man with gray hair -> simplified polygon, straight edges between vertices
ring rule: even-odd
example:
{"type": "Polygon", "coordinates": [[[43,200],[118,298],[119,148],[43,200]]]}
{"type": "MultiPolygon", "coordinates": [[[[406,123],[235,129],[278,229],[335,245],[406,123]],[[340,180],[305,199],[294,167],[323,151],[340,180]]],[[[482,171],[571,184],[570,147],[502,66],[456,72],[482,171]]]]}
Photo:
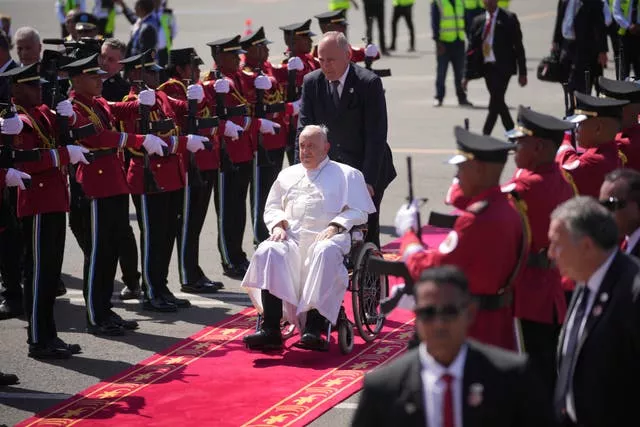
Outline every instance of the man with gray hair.
{"type": "Polygon", "coordinates": [[[640,265],[629,256],[618,250],[618,231],[612,213],[590,196],[575,197],[557,207],[553,213],[549,231],[550,244],[548,252],[562,274],[576,281],[577,285],[563,326],[558,345],[558,376],[554,396],[554,409],[558,425],[591,427],[607,425],[628,425],[629,419],[634,419],[637,393],[630,393],[640,381],[640,372],[637,368],[640,352],[640,265]]]}
{"type": "Polygon", "coordinates": [[[263,219],[271,236],[258,246],[242,283],[248,290],[254,304],[263,314],[263,322],[258,332],[243,339],[249,349],[264,350],[280,348],[282,344],[280,321],[283,316],[291,323],[302,327],[301,347],[318,350],[325,344],[321,336],[327,320],[335,324],[348,282],[348,273],[342,261],[351,248],[350,228],[366,223],[367,215],[375,211],[362,174],[352,167],[330,160],[327,155],[330,148],[327,136],[327,128],[310,124],[299,133],[300,163],[285,169],[279,174],[268,195],[263,219]]]}
{"type": "Polygon", "coordinates": [[[17,54],[20,62],[22,66],[30,65],[40,61],[42,46],[39,32],[35,28],[29,27],[22,27],[17,30],[14,38],[17,54]]]}
{"type": "MultiPolygon", "coordinates": [[[[318,46],[318,60],[322,68],[306,75],[303,82],[298,125],[298,133],[308,125],[326,124],[331,145],[329,156],[335,161],[344,163],[361,171],[377,211],[369,217],[367,240],[379,245],[379,209],[385,189],[396,176],[390,148],[387,143],[387,114],[385,97],[381,79],[374,73],[351,62],[351,51],[349,43],[344,34],[334,31],[326,32],[318,46]]],[[[296,150],[296,159],[300,156],[296,150]]]]}

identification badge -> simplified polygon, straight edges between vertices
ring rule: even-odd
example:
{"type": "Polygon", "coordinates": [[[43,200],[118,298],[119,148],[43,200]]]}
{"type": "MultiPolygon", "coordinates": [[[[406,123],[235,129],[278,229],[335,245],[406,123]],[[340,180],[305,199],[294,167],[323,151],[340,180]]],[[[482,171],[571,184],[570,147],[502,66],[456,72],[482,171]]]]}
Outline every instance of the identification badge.
{"type": "Polygon", "coordinates": [[[483,51],[483,56],[486,58],[490,56],[491,52],[491,46],[489,43],[485,42],[483,45],[482,49],[483,51]]]}

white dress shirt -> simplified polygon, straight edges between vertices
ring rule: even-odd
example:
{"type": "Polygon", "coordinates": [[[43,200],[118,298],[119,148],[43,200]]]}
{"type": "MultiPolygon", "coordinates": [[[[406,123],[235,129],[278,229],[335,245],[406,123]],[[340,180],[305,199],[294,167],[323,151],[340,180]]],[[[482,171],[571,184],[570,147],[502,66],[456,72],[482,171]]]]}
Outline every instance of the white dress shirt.
{"type": "Polygon", "coordinates": [[[630,235],[626,237],[627,245],[625,252],[627,254],[631,254],[631,252],[638,243],[640,240],[640,228],[638,228],[630,235]]]}
{"type": "Polygon", "coordinates": [[[347,76],[350,69],[350,65],[348,65],[345,71],[341,77],[338,79],[339,83],[338,88],[337,86],[339,98],[341,97],[344,87],[346,79],[347,76]]]}
{"type": "MultiPolygon", "coordinates": [[[[631,15],[632,11],[631,2],[629,5],[626,17],[622,10],[621,4],[621,0],[615,0],[613,6],[613,16],[615,20],[620,27],[624,29],[628,29],[631,24],[632,19],[631,15]]],[[[640,22],[640,6],[637,11],[636,22],[640,22]]]]}
{"type": "MultiPolygon", "coordinates": [[[[492,63],[496,62],[496,58],[494,52],[493,47],[495,28],[497,19],[497,15],[499,11],[497,7],[493,14],[493,19],[490,27],[489,32],[484,42],[487,44],[488,50],[484,56],[484,63],[492,63]]],[[[491,15],[488,11],[484,13],[486,14],[485,26],[487,21],[491,19],[491,15]]]]}
{"type": "Polygon", "coordinates": [[[8,66],[14,62],[12,58],[9,58],[8,61],[1,66],[0,67],[0,73],[1,73],[5,72],[8,66]]]}
{"type": "MultiPolygon", "coordinates": [[[[613,250],[606,260],[592,275],[587,281],[586,284],[590,291],[589,298],[584,315],[578,333],[578,343],[584,331],[585,325],[594,304],[597,294],[607,272],[618,250],[613,250]]],[[[566,399],[567,412],[570,418],[575,422],[577,422],[573,397],[573,381],[570,381],[569,388],[566,399]]],[[[568,344],[569,333],[573,326],[575,314],[575,306],[571,313],[565,330],[565,334],[562,351],[563,357],[566,357],[566,353],[568,344]]],[[[578,282],[576,289],[580,286],[585,286],[585,282],[578,282]]]]}
{"type": "Polygon", "coordinates": [[[578,11],[581,5],[581,0],[568,0],[562,24],[562,35],[565,39],[570,40],[575,40],[575,36],[574,21],[578,11]]]}
{"type": "Polygon", "coordinates": [[[462,346],[458,354],[452,363],[447,367],[442,366],[429,354],[425,343],[419,344],[419,355],[422,367],[421,376],[424,392],[423,396],[427,421],[427,425],[431,427],[444,427],[444,421],[443,407],[446,384],[442,377],[446,373],[453,377],[452,383],[454,418],[454,427],[463,427],[462,411],[463,393],[462,389],[464,368],[468,349],[466,343],[462,346]]]}

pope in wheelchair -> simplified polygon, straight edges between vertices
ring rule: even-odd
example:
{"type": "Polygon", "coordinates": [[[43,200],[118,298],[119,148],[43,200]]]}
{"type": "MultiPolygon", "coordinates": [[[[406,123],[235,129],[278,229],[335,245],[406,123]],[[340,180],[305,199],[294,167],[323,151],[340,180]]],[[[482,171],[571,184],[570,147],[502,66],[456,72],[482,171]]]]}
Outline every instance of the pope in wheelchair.
{"type": "Polygon", "coordinates": [[[328,159],[329,145],[326,127],[311,125],[304,128],[299,137],[300,163],[281,171],[268,196],[264,213],[264,220],[271,236],[257,247],[242,283],[247,289],[255,307],[262,312],[262,323],[256,333],[245,337],[244,342],[248,348],[256,350],[281,349],[283,342],[280,325],[282,317],[303,332],[298,346],[319,351],[325,343],[321,335],[328,321],[335,325],[348,283],[348,272],[343,261],[351,247],[350,228],[367,223],[368,215],[375,210],[361,171],[328,159]]]}

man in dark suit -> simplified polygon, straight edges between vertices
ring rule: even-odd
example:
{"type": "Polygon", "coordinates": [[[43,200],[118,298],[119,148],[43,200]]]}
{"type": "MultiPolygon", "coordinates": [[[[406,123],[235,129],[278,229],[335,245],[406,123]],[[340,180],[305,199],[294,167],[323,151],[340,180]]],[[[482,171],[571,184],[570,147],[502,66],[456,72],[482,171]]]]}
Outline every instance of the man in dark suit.
{"type": "Polygon", "coordinates": [[[516,14],[497,7],[498,0],[483,0],[487,12],[476,17],[471,25],[469,41],[463,86],[465,90],[469,79],[483,76],[490,95],[489,110],[483,129],[483,134],[490,135],[499,115],[506,131],[511,131],[515,126],[505,101],[505,96],[511,76],[517,74],[519,86],[525,86],[527,82],[527,76],[525,52],[522,40],[522,34],[519,21],[516,14]]]}
{"type": "Polygon", "coordinates": [[[470,297],[466,276],[454,266],[443,266],[425,270],[413,290],[416,301],[416,328],[421,341],[420,345],[388,365],[365,376],[363,393],[352,424],[359,427],[386,426],[473,427],[477,426],[544,427],[551,425],[551,408],[540,384],[529,368],[526,357],[467,339],[467,331],[478,308],[470,297]]]}
{"type": "Polygon", "coordinates": [[[621,200],[596,200],[587,196],[580,196],[563,203],[553,213],[549,231],[550,243],[548,252],[562,274],[577,283],[558,343],[558,376],[554,396],[554,409],[556,420],[563,426],[620,426],[634,424],[631,420],[637,419],[637,385],[640,380],[638,365],[640,354],[640,266],[632,257],[618,251],[618,233],[613,215],[605,206],[612,208],[621,206],[621,200]]]}
{"type": "Polygon", "coordinates": [[[322,69],[310,73],[304,77],[299,116],[295,158],[299,163],[298,140],[301,130],[308,125],[326,125],[329,130],[329,140],[331,144],[329,156],[332,160],[350,165],[363,173],[367,186],[377,211],[369,216],[367,240],[379,245],[379,211],[382,198],[386,188],[396,175],[390,148],[387,143],[387,116],[385,96],[380,78],[374,73],[350,62],[350,46],[344,34],[332,31],[324,34],[318,49],[318,58],[322,69]]]}
{"type": "Polygon", "coordinates": [[[560,53],[560,61],[567,76],[570,90],[590,94],[592,83],[597,76],[602,74],[602,67],[606,67],[607,59],[607,46],[606,31],[602,0],[559,0],[553,39],[552,49],[560,53]],[[585,77],[585,70],[590,72],[590,81],[588,86],[585,77]]]}
{"type": "Polygon", "coordinates": [[[615,219],[619,234],[624,236],[620,248],[624,253],[640,258],[640,172],[629,168],[621,168],[613,171],[606,176],[600,190],[600,198],[601,204],[611,211],[615,219]]]}
{"type": "Polygon", "coordinates": [[[138,17],[138,19],[133,26],[131,37],[127,46],[126,57],[130,57],[139,54],[143,53],[151,49],[156,49],[158,41],[158,31],[160,31],[160,26],[154,11],[155,9],[153,0],[137,0],[135,4],[135,12],[138,17]]]}

